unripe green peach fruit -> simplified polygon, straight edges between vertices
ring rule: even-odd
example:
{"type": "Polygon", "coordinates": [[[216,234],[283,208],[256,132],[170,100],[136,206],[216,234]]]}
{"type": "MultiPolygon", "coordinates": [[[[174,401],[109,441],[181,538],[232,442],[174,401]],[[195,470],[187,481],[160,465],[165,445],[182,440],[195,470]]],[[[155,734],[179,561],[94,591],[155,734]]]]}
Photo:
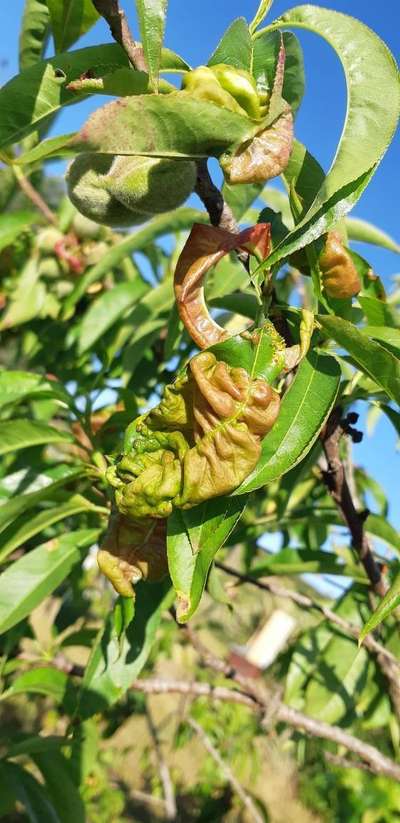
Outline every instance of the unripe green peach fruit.
{"type": "Polygon", "coordinates": [[[44,254],[49,254],[54,253],[56,243],[63,239],[63,233],[54,227],[49,227],[39,231],[37,235],[36,246],[39,251],[44,254]]]}
{"type": "Polygon", "coordinates": [[[155,214],[171,210],[180,205],[188,196],[194,188],[196,177],[196,167],[192,161],[179,161],[155,158],[132,156],[114,156],[98,154],[82,154],[75,159],[68,170],[67,179],[69,194],[72,202],[83,215],[96,222],[112,226],[127,226],[141,223],[155,214]]]}
{"type": "Polygon", "coordinates": [[[176,208],[184,202],[194,189],[196,178],[196,167],[194,161],[161,159],[157,158],[136,156],[132,157],[116,156],[107,178],[104,183],[108,191],[136,215],[140,216],[144,220],[155,214],[166,212],[176,208]]]}
{"type": "Polygon", "coordinates": [[[41,277],[45,277],[51,279],[57,279],[64,274],[61,264],[59,260],[54,256],[49,256],[45,255],[40,261],[38,266],[38,270],[41,277]]]}
{"type": "Polygon", "coordinates": [[[74,216],[71,226],[72,232],[81,240],[92,240],[97,239],[101,236],[102,230],[100,225],[82,214],[79,213],[74,216]]]}

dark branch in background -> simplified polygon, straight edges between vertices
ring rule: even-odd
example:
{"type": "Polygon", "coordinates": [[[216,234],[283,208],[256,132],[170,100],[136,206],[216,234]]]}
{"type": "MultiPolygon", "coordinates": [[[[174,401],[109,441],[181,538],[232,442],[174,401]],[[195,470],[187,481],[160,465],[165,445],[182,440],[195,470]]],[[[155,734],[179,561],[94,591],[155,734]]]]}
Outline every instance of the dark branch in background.
{"type": "MultiPolygon", "coordinates": [[[[322,477],[337,507],[350,531],[353,548],[357,553],[371,584],[372,591],[381,597],[387,593],[388,586],[374,557],[371,545],[365,530],[365,513],[357,511],[347,479],[345,467],[340,455],[340,441],[344,434],[355,435],[349,424],[355,422],[351,414],[343,421],[341,408],[336,408],[330,417],[321,439],[327,463],[327,469],[322,471],[322,477]]],[[[397,666],[384,654],[378,652],[377,659],[383,673],[387,679],[393,708],[398,718],[400,718],[400,680],[397,666]]]]}
{"type": "Polygon", "coordinates": [[[379,567],[375,560],[370,543],[364,529],[365,516],[356,509],[348,484],[343,463],[340,456],[340,441],[343,435],[348,433],[348,423],[342,419],[342,411],[339,407],[332,414],[327,423],[322,439],[323,447],[327,462],[327,469],[322,472],[323,479],[351,534],[352,546],[357,553],[371,584],[373,591],[380,596],[384,596],[387,590],[387,586],[383,578],[379,567]]]}
{"type": "Polygon", "coordinates": [[[225,202],[222,193],[214,184],[209,173],[206,159],[197,162],[197,177],[195,191],[202,201],[209,215],[211,224],[224,229],[233,233],[239,233],[240,228],[230,208],[225,202]]]}
{"type": "Polygon", "coordinates": [[[94,6],[98,12],[107,22],[114,40],[121,46],[127,55],[131,64],[136,70],[146,72],[147,68],[142,46],[138,45],[133,38],[126,17],[125,12],[119,7],[119,0],[91,0],[94,6]]]}
{"type": "MultiPolygon", "coordinates": [[[[225,201],[221,192],[213,182],[208,170],[207,159],[205,159],[197,162],[197,177],[195,191],[201,200],[207,211],[212,225],[218,227],[222,228],[234,234],[240,233],[240,228],[231,209],[225,201]]],[[[243,251],[239,251],[236,255],[248,272],[249,269],[249,255],[243,251]]]]}

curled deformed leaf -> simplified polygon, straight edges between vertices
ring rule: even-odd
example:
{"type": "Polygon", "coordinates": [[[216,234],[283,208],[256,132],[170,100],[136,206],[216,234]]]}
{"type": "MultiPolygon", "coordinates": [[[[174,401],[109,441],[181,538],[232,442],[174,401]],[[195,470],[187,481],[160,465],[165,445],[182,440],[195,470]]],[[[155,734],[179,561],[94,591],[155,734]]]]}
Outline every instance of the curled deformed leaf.
{"type": "Polygon", "coordinates": [[[338,232],[332,231],[327,234],[324,247],[319,257],[319,267],[321,272],[322,282],[326,292],[330,297],[341,299],[349,298],[356,295],[361,289],[361,281],[356,267],[350,254],[344,246],[341,236],[338,232]]]}
{"type": "Polygon", "coordinates": [[[111,515],[108,528],[97,556],[99,568],[109,579],[117,592],[126,598],[134,596],[132,584],[142,579],[155,582],[163,578],[167,572],[166,541],[166,525],[164,520],[145,518],[135,520],[126,518],[117,511],[111,515]]]}
{"type": "Polygon", "coordinates": [[[261,183],[280,175],[285,169],[288,164],[293,144],[293,114],[290,106],[282,97],[285,69],[285,48],[282,37],[275,69],[275,74],[272,88],[268,103],[268,123],[250,141],[246,141],[239,145],[232,154],[227,152],[221,159],[221,164],[228,184],[247,183],[261,183]]]}
{"type": "Polygon", "coordinates": [[[161,402],[156,408],[137,421],[127,450],[107,473],[108,480],[115,489],[115,501],[120,512],[133,519],[143,517],[165,518],[176,508],[189,508],[211,498],[230,493],[245,479],[257,463],[261,450],[261,439],[272,427],[279,413],[280,397],[265,379],[252,377],[245,368],[232,366],[218,359],[212,351],[206,351],[191,359],[187,369],[173,385],[167,387],[161,402]]]}
{"type": "Polygon", "coordinates": [[[191,337],[200,348],[205,348],[228,338],[228,333],[212,319],[204,299],[204,281],[207,274],[226,254],[236,249],[244,249],[262,260],[270,253],[270,224],[259,224],[236,235],[220,228],[195,223],[177,263],[174,280],[175,296],[180,317],[191,337]]]}
{"type": "Polygon", "coordinates": [[[109,529],[98,555],[99,566],[122,596],[133,596],[132,584],[142,577],[153,581],[165,572],[165,519],[177,509],[189,509],[214,498],[229,494],[240,485],[254,469],[260,457],[262,437],[272,428],[279,414],[280,398],[270,381],[282,370],[284,359],[284,343],[270,322],[245,337],[232,338],[194,357],[171,385],[166,387],[160,405],[131,423],[126,432],[124,452],[106,472],[106,478],[114,490],[116,513],[111,517],[109,529]]]}
{"type": "Polygon", "coordinates": [[[290,108],[287,104],[284,110],[273,123],[258,134],[250,141],[239,146],[234,155],[220,160],[228,184],[247,183],[262,183],[280,175],[285,169],[288,164],[293,142],[293,116],[290,108]]]}

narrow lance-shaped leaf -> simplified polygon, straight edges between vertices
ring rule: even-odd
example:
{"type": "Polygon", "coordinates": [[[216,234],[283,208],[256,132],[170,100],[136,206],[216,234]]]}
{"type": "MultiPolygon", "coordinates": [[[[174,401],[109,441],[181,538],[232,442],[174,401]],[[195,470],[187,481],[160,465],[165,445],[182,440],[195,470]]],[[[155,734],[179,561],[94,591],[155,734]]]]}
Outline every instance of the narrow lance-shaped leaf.
{"type": "Polygon", "coordinates": [[[319,434],[336,400],[340,379],[340,368],[334,357],[312,350],[301,363],[293,382],[283,397],[278,418],[272,430],[263,440],[261,456],[255,469],[233,493],[235,495],[251,492],[276,479],[291,469],[308,453],[319,434]]]}
{"type": "Polygon", "coordinates": [[[38,821],[46,821],[46,823],[63,823],[50,801],[46,791],[42,784],[29,772],[16,763],[5,761],[0,761],[0,774],[2,786],[6,786],[8,791],[20,802],[26,813],[27,819],[32,823],[38,823],[38,821]]]}
{"type": "Polygon", "coordinates": [[[53,524],[82,512],[102,511],[98,508],[80,494],[72,494],[64,504],[58,505],[48,508],[33,517],[31,513],[23,515],[3,532],[0,553],[0,562],[2,562],[8,557],[10,553],[23,544],[34,535],[39,534],[53,524]]]}
{"type": "MultiPolygon", "coordinates": [[[[273,23],[274,28],[286,26],[303,28],[318,34],[328,41],[337,53],[345,72],[348,94],[348,102],[346,120],[337,153],[329,172],[311,207],[298,225],[273,252],[268,261],[271,265],[295,250],[303,247],[326,231],[327,221],[332,219],[332,211],[336,220],[347,212],[357,200],[371,177],[392,139],[398,120],[400,108],[400,89],[397,71],[392,55],[380,38],[359,21],[341,13],[310,5],[295,7],[273,23]],[[390,97],[391,105],[386,104],[390,97]]],[[[262,36],[262,31],[256,33],[255,37],[262,36]]]]}
{"type": "Polygon", "coordinates": [[[61,442],[71,442],[73,439],[72,435],[66,432],[59,431],[39,421],[25,420],[19,419],[0,422],[0,454],[4,454],[37,445],[61,442]]]}
{"type": "Polygon", "coordinates": [[[26,0],[24,8],[19,39],[19,65],[21,72],[42,58],[45,47],[49,21],[49,14],[47,0],[26,0]]]}
{"type": "Polygon", "coordinates": [[[385,248],[396,253],[400,253],[400,245],[384,231],[376,226],[362,219],[353,217],[346,217],[345,222],[346,228],[349,240],[361,242],[370,244],[385,248]]]}
{"type": "Polygon", "coordinates": [[[173,591],[165,581],[161,583],[145,584],[139,583],[136,590],[139,606],[133,619],[129,624],[125,633],[120,637],[114,628],[112,615],[108,618],[103,632],[101,632],[88,663],[83,680],[79,708],[79,715],[84,718],[103,710],[122,697],[134,680],[138,677],[150,654],[162,616],[163,612],[171,606],[173,601],[173,591]]]}
{"type": "Polygon", "coordinates": [[[83,802],[80,796],[78,788],[72,780],[68,761],[64,757],[61,753],[56,751],[48,752],[43,751],[30,755],[42,774],[48,794],[62,822],[63,823],[84,823],[87,819],[83,802]]]}
{"type": "Polygon", "coordinates": [[[117,285],[110,291],[104,292],[97,300],[93,302],[83,318],[79,338],[79,351],[83,353],[92,347],[96,342],[115,322],[127,309],[140,300],[147,291],[149,287],[138,275],[135,280],[117,285]]]}
{"type": "Polygon", "coordinates": [[[28,553],[6,569],[0,577],[0,633],[4,632],[22,620],[46,597],[56,588],[69,573],[74,565],[81,559],[81,549],[93,543],[99,532],[92,529],[79,531],[56,538],[45,543],[28,553]]]}
{"type": "Polygon", "coordinates": [[[249,26],[249,29],[252,35],[257,28],[263,21],[268,13],[272,5],[273,0],[260,0],[260,4],[254,17],[249,26]]]}
{"type": "Polygon", "coordinates": [[[379,344],[360,331],[350,322],[338,317],[319,315],[318,321],[325,333],[348,351],[359,367],[377,383],[388,395],[400,405],[400,361],[393,355],[379,344]]]}
{"type": "Polygon", "coordinates": [[[54,499],[54,492],[62,486],[84,475],[87,471],[87,466],[70,467],[62,464],[53,469],[36,477],[33,484],[34,488],[24,494],[21,491],[18,486],[15,490],[15,495],[0,506],[0,532],[22,514],[27,512],[43,500],[50,500],[54,499]]]}
{"type": "Polygon", "coordinates": [[[400,573],[396,578],[393,584],[369,619],[365,624],[360,633],[359,640],[360,644],[367,635],[381,624],[400,605],[400,573]]]}
{"type": "Polygon", "coordinates": [[[177,597],[177,618],[180,623],[184,623],[193,616],[199,604],[213,559],[226,540],[241,516],[247,502],[247,498],[218,498],[186,511],[175,511],[168,520],[167,545],[169,571],[177,597]]]}
{"type": "Polygon", "coordinates": [[[51,21],[51,25],[56,51],[61,52],[68,49],[72,45],[95,24],[99,18],[99,14],[96,9],[91,0],[47,0],[51,21]]]}
{"type": "Polygon", "coordinates": [[[165,27],[168,0],[136,0],[136,5],[145,60],[148,71],[151,86],[154,90],[158,90],[158,78],[161,56],[161,50],[165,27]]]}
{"type": "MultiPolygon", "coordinates": [[[[78,102],[82,97],[72,90],[68,90],[68,84],[90,71],[103,75],[120,67],[129,67],[127,55],[119,45],[106,43],[101,45],[59,54],[52,58],[34,64],[13,78],[0,89],[0,109],[2,113],[0,127],[0,147],[9,146],[36,129],[44,119],[58,111],[60,107],[78,102]]],[[[162,49],[162,68],[168,71],[180,66],[184,70],[188,69],[187,64],[180,58],[168,49],[162,49]]]]}

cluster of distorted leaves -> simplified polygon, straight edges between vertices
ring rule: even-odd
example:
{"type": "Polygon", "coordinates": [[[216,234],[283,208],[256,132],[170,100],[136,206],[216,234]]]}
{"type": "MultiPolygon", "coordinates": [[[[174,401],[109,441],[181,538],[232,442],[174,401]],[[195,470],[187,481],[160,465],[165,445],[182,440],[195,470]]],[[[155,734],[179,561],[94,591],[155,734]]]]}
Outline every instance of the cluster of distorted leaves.
{"type": "Polygon", "coordinates": [[[134,422],[127,431],[125,451],[106,472],[107,479],[114,489],[116,509],[99,556],[99,564],[121,594],[131,594],[131,581],[141,577],[154,578],[165,572],[162,556],[165,542],[165,520],[175,508],[189,508],[215,497],[228,494],[238,487],[254,468],[260,456],[262,438],[270,430],[278,415],[280,400],[279,395],[264,378],[253,378],[243,367],[233,367],[218,359],[212,351],[204,351],[193,358],[172,385],[167,386],[158,406],[134,422]]]}

